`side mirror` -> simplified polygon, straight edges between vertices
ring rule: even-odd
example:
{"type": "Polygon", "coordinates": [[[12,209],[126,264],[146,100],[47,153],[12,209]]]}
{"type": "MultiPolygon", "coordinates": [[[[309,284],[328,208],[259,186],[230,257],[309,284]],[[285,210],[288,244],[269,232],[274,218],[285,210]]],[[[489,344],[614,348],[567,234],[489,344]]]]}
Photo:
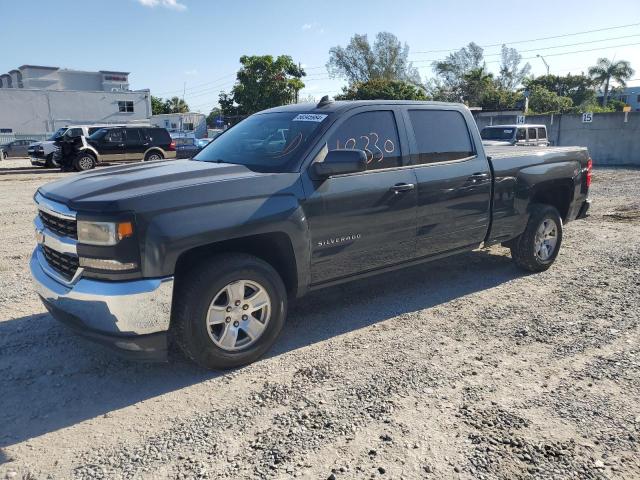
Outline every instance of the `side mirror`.
{"type": "Polygon", "coordinates": [[[366,170],[367,158],[365,152],[361,150],[343,149],[337,149],[328,152],[323,161],[313,163],[313,170],[315,175],[323,179],[327,178],[331,176],[345,174],[361,172],[366,170]]]}

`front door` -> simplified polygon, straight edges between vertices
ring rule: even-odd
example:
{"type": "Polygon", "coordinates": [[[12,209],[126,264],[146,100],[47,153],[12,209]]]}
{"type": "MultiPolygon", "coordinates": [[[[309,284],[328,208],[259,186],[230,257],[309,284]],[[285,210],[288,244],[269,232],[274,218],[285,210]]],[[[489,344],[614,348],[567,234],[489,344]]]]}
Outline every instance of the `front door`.
{"type": "Polygon", "coordinates": [[[313,191],[307,193],[305,208],[311,235],[311,285],[317,284],[400,263],[413,257],[415,248],[416,190],[416,178],[411,168],[405,165],[409,157],[403,157],[403,148],[407,141],[399,137],[394,110],[361,110],[332,127],[327,134],[325,147],[321,154],[333,149],[361,149],[367,154],[367,171],[353,174],[339,175],[320,181],[313,181],[308,184],[313,191]]]}
{"type": "Polygon", "coordinates": [[[124,129],[119,128],[117,129],[110,129],[103,138],[99,145],[98,149],[101,157],[101,161],[107,162],[114,161],[121,161],[125,159],[125,142],[124,129]]]}
{"type": "Polygon", "coordinates": [[[488,162],[481,148],[477,153],[467,122],[474,122],[469,113],[467,120],[459,110],[428,107],[408,108],[405,112],[405,119],[413,127],[408,129],[418,186],[417,213],[417,256],[424,257],[460,249],[476,247],[485,239],[490,221],[491,174],[488,162]]]}

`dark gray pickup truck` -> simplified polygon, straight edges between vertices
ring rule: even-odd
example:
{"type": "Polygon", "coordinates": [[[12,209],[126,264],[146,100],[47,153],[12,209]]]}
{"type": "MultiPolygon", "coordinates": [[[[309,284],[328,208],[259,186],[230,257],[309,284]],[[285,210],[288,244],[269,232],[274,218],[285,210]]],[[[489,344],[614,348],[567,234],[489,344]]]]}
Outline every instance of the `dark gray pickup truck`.
{"type": "Polygon", "coordinates": [[[255,114],[218,137],[191,160],[163,161],[112,167],[74,175],[41,187],[34,196],[39,212],[34,222],[38,244],[31,259],[31,270],[39,296],[53,316],[88,337],[142,359],[165,359],[170,344],[176,344],[187,356],[206,368],[229,368],[255,361],[274,343],[285,322],[288,301],[320,288],[498,243],[510,247],[515,264],[534,273],[548,269],[560,250],[564,223],[586,215],[592,164],[586,148],[497,147],[486,152],[470,111],[464,105],[429,102],[334,102],[325,98],[321,103],[284,106],[255,114]]]}

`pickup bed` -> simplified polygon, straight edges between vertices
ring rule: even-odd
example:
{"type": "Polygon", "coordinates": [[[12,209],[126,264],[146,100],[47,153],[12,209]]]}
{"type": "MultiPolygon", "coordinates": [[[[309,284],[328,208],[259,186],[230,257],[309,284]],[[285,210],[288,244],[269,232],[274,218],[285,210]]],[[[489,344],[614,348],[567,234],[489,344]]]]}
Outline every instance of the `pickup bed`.
{"type": "Polygon", "coordinates": [[[592,162],[585,148],[496,147],[485,150],[469,109],[459,104],[381,101],[339,102],[323,99],[320,103],[280,107],[255,114],[219,136],[191,160],[118,166],[81,173],[41,187],[34,197],[39,211],[35,221],[37,244],[30,263],[37,291],[53,316],[84,335],[132,356],[150,360],[165,359],[169,343],[177,345],[187,357],[208,368],[229,368],[255,361],[274,343],[285,322],[288,302],[312,290],[498,243],[509,247],[516,265],[535,273],[549,268],[558,255],[565,223],[586,215],[592,162]]]}

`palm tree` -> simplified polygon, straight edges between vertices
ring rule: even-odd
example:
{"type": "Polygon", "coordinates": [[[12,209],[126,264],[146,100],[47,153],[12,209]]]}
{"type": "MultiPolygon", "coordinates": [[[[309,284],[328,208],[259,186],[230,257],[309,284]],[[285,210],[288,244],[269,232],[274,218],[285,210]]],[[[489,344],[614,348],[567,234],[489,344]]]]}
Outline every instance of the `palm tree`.
{"type": "Polygon", "coordinates": [[[624,60],[620,60],[616,62],[605,58],[599,58],[596,65],[589,68],[588,72],[591,77],[597,84],[604,85],[603,107],[607,104],[611,80],[615,81],[623,87],[626,87],[626,81],[630,79],[635,73],[631,67],[630,62],[624,60]]]}
{"type": "Polygon", "coordinates": [[[186,102],[182,99],[176,96],[166,101],[166,108],[169,113],[185,113],[189,112],[189,107],[186,102]]]}

